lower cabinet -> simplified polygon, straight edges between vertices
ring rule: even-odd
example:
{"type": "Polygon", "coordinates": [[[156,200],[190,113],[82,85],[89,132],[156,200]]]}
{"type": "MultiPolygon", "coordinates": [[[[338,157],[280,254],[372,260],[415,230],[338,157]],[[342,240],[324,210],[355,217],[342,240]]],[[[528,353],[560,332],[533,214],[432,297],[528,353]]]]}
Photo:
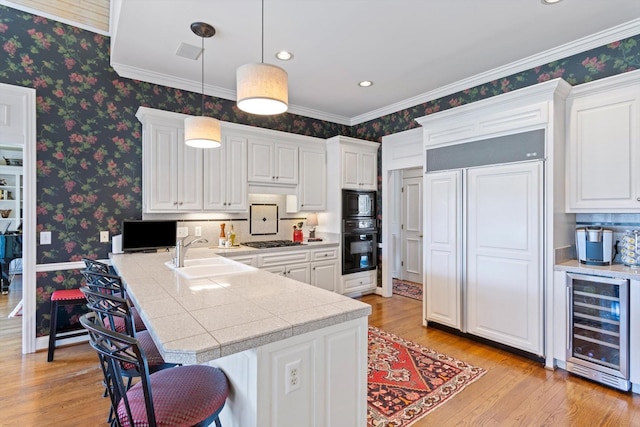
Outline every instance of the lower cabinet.
{"type": "Polygon", "coordinates": [[[291,264],[279,266],[267,267],[261,269],[292,279],[302,282],[306,283],[310,283],[310,268],[309,263],[302,263],[298,264],[291,264]]]}
{"type": "Polygon", "coordinates": [[[352,295],[356,295],[365,293],[369,293],[376,288],[376,276],[377,278],[376,269],[368,271],[350,274],[342,276],[342,294],[352,295]]]}
{"type": "Polygon", "coordinates": [[[338,247],[334,248],[311,250],[311,279],[310,284],[317,287],[334,292],[337,291],[338,271],[338,247]]]}
{"type": "Polygon", "coordinates": [[[339,275],[338,246],[307,250],[300,249],[249,255],[223,255],[234,260],[276,274],[334,292],[338,292],[339,275]]]}

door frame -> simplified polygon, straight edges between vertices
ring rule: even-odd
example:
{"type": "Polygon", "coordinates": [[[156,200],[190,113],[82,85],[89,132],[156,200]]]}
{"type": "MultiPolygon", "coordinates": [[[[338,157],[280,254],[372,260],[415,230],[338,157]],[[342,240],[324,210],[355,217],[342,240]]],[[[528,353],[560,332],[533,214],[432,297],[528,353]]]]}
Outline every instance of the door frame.
{"type": "Polygon", "coordinates": [[[376,288],[376,294],[386,297],[392,297],[392,283],[393,263],[397,256],[397,249],[398,231],[394,225],[394,215],[397,198],[402,179],[401,171],[405,169],[420,168],[424,171],[423,128],[415,128],[410,130],[401,132],[383,137],[381,147],[381,174],[382,182],[381,189],[382,211],[381,235],[382,261],[379,266],[382,270],[382,286],[376,288]]]}
{"type": "MultiPolygon", "coordinates": [[[[405,169],[401,170],[402,180],[401,184],[402,188],[401,201],[401,218],[400,243],[401,241],[400,257],[403,262],[400,266],[400,273],[399,278],[403,280],[408,280],[407,273],[408,254],[406,253],[407,245],[407,207],[407,189],[406,180],[411,179],[420,180],[420,204],[424,205],[423,194],[423,185],[424,175],[421,168],[414,168],[410,169],[405,169]]],[[[418,216],[420,224],[420,237],[422,238],[424,231],[422,206],[419,206],[419,211],[418,216]]],[[[424,268],[422,255],[420,255],[420,265],[421,263],[420,273],[421,277],[417,283],[424,284],[424,268]]],[[[424,254],[424,239],[421,244],[421,254],[424,254]]]]}
{"type": "Polygon", "coordinates": [[[36,349],[36,318],[36,207],[36,115],[36,89],[0,83],[0,94],[22,97],[22,104],[16,113],[24,115],[24,126],[19,135],[14,135],[3,142],[13,145],[22,146],[23,150],[23,258],[22,272],[23,292],[22,299],[23,303],[22,312],[22,354],[34,353],[36,349]]]}

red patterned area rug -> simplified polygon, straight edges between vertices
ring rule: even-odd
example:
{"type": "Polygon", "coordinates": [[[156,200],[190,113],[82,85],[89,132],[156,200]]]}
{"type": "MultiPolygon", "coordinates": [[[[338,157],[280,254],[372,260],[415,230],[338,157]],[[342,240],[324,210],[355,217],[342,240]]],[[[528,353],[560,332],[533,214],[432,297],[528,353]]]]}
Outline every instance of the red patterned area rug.
{"type": "Polygon", "coordinates": [[[368,340],[368,413],[367,417],[368,427],[403,427],[411,425],[447,401],[486,373],[484,369],[471,366],[466,363],[373,327],[369,327],[368,340]]]}
{"type": "Polygon", "coordinates": [[[399,295],[407,297],[418,300],[422,300],[423,294],[423,285],[418,283],[392,278],[392,294],[399,295]]]}

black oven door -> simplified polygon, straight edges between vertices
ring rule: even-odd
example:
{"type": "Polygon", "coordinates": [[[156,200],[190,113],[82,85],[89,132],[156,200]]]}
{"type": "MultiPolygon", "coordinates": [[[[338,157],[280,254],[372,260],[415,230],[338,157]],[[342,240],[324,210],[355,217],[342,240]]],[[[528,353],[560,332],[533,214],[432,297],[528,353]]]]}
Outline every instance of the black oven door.
{"type": "Polygon", "coordinates": [[[343,233],[342,275],[347,274],[376,269],[377,263],[377,233],[371,232],[361,233],[356,232],[352,233],[343,233]]]}

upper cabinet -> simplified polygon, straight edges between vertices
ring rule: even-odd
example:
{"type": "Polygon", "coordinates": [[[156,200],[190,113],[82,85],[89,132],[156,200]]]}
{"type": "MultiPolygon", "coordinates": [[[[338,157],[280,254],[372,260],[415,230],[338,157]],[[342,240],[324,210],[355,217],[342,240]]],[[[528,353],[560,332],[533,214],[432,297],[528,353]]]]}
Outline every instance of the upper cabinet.
{"type": "Polygon", "coordinates": [[[252,138],[249,140],[248,177],[248,181],[256,183],[261,183],[281,185],[296,185],[298,182],[298,148],[296,145],[265,140],[258,138],[252,138]]]}
{"type": "Polygon", "coordinates": [[[248,193],[297,195],[297,211],[322,211],[326,209],[326,153],[325,140],[299,135],[225,122],[221,123],[223,141],[220,148],[207,149],[193,148],[185,145],[183,132],[186,115],[144,107],[140,107],[135,115],[143,124],[143,213],[243,212],[248,210],[248,193]]]}
{"type": "Polygon", "coordinates": [[[186,146],[183,141],[183,117],[177,116],[173,113],[159,112],[141,107],[136,115],[143,124],[143,210],[149,213],[195,211],[202,210],[203,204],[203,163],[202,150],[186,146]]]}
{"type": "Polygon", "coordinates": [[[316,147],[301,146],[299,153],[300,164],[299,181],[297,196],[298,206],[299,211],[317,212],[326,210],[327,200],[327,178],[326,151],[324,146],[316,147]]]}
{"type": "Polygon", "coordinates": [[[206,150],[204,154],[204,179],[205,185],[203,210],[210,211],[244,211],[248,210],[247,177],[247,138],[233,135],[225,135],[220,149],[206,150]]]}
{"type": "Polygon", "coordinates": [[[638,213],[640,205],[640,71],[635,71],[575,87],[568,99],[567,202],[567,212],[574,212],[638,213]]]}
{"type": "MultiPolygon", "coordinates": [[[[345,189],[366,190],[376,191],[378,178],[377,157],[379,143],[360,140],[353,138],[338,136],[328,140],[329,147],[334,146],[339,146],[340,150],[340,166],[341,188],[345,189]]],[[[332,159],[333,162],[338,159],[332,159]]]]}

